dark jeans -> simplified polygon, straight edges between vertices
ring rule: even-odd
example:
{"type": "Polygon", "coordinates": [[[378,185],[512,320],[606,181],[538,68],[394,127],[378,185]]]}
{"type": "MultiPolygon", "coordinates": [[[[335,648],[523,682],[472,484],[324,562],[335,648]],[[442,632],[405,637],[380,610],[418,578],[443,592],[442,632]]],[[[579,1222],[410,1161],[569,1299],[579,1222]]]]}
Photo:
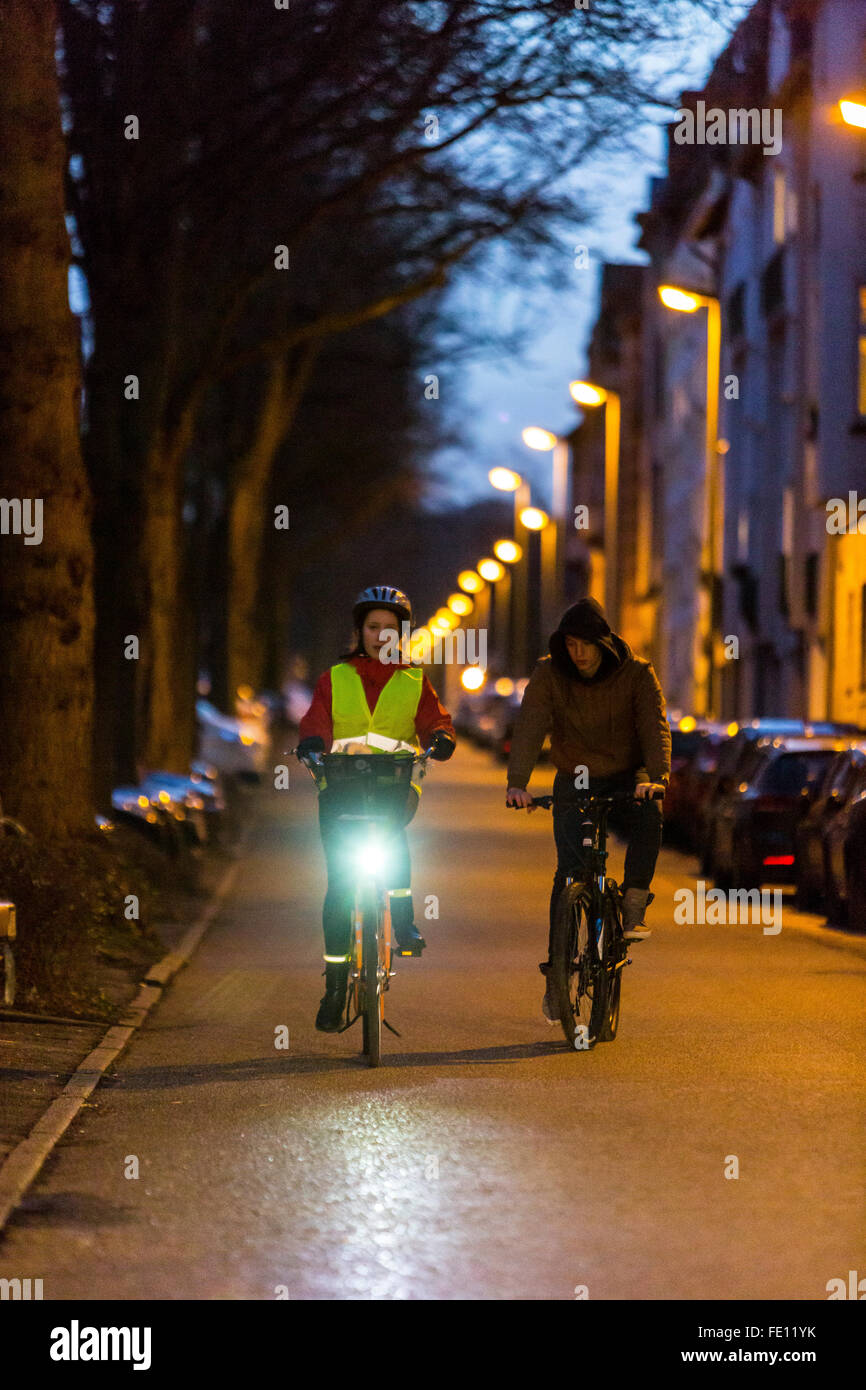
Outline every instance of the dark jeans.
{"type": "MultiPolygon", "coordinates": [[[[649,800],[610,808],[607,825],[627,844],[622,888],[649,890],[661,844],[663,819],[660,802],[649,800]]],[[[573,775],[557,771],[554,783],[554,834],[557,852],[557,865],[550,902],[550,926],[552,934],[555,906],[566,877],[580,878],[585,876],[585,851],[582,845],[581,813],[575,808],[581,793],[575,789],[573,775]]],[[[615,795],[633,791],[635,783],[633,771],[604,778],[589,779],[588,792],[599,795],[615,795]]]]}
{"type": "MultiPolygon", "coordinates": [[[[327,867],[328,885],[323,907],[323,928],[326,955],[347,955],[351,945],[351,918],[358,872],[355,856],[358,843],[369,833],[368,828],[337,820],[337,813],[330,807],[326,791],[319,796],[319,826],[327,867]]],[[[404,825],[389,831],[387,843],[389,865],[388,884],[389,889],[409,889],[411,885],[411,863],[405,827],[417,811],[417,795],[413,792],[414,803],[404,825]]],[[[398,932],[413,922],[413,906],[411,897],[396,897],[391,900],[392,924],[398,932]]]]}

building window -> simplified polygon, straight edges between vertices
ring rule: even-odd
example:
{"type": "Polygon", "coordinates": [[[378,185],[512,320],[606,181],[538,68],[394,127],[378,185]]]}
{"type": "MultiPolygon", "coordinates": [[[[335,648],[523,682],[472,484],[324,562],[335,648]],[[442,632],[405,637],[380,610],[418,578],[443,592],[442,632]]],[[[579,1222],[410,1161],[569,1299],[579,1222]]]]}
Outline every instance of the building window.
{"type": "Polygon", "coordinates": [[[858,345],[858,412],[861,417],[866,417],[866,286],[859,286],[859,322],[858,345]]]}
{"type": "Polygon", "coordinates": [[[767,264],[761,278],[761,304],[763,313],[766,317],[782,304],[784,291],[783,258],[783,250],[781,247],[773,256],[767,264]]]}
{"type": "Polygon", "coordinates": [[[742,336],[745,330],[745,282],[740,282],[728,298],[727,309],[727,325],[729,336],[734,337],[742,336]]]}
{"type": "Polygon", "coordinates": [[[817,614],[818,595],[819,555],[815,552],[810,552],[805,556],[804,599],[807,616],[814,618],[817,614]]]}
{"type": "Polygon", "coordinates": [[[776,245],[780,245],[785,242],[786,226],[786,182],[784,173],[777,170],[773,176],[773,240],[776,245]]]}

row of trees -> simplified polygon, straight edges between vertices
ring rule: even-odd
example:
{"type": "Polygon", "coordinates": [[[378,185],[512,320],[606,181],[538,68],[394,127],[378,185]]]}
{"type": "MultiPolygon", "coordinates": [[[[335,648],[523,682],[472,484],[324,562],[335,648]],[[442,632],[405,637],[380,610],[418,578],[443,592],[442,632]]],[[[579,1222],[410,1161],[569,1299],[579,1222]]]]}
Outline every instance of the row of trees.
{"type": "Polygon", "coordinates": [[[194,676],[204,657],[224,698],[241,680],[260,685],[305,555],[318,553],[412,487],[427,438],[419,369],[434,343],[436,302],[458,268],[473,268],[490,243],[505,238],[524,258],[552,245],[579,210],[560,191],[563,179],[649,99],[637,57],[653,43],[669,40],[682,11],[680,0],[593,0],[592,9],[522,0],[303,0],[292,5],[212,0],[0,0],[0,204],[5,215],[0,240],[0,477],[5,498],[44,498],[44,539],[38,547],[4,534],[0,580],[0,790],[6,809],[38,832],[63,834],[91,824],[94,800],[144,766],[185,769],[194,746],[194,676]],[[86,302],[79,333],[66,301],[69,259],[86,302]],[[303,401],[314,402],[303,439],[294,430],[303,401]],[[273,527],[275,504],[290,507],[289,532],[273,527]]]}

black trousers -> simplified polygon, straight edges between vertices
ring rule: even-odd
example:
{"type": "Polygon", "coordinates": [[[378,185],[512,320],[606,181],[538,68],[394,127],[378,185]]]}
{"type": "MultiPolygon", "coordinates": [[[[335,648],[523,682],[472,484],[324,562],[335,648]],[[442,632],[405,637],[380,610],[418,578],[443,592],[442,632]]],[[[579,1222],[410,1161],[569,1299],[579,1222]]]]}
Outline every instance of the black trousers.
{"type": "MultiPolygon", "coordinates": [[[[612,808],[608,816],[608,826],[627,843],[622,887],[649,890],[661,844],[663,819],[660,801],[645,800],[612,808]]],[[[586,868],[581,827],[582,815],[577,807],[581,793],[575,789],[573,775],[557,771],[553,789],[554,801],[553,814],[557,861],[550,902],[550,927],[552,932],[556,902],[567,877],[580,878],[585,876],[586,868]]],[[[588,792],[598,795],[617,795],[633,791],[635,783],[634,771],[589,780],[588,792]]]]}
{"type": "MultiPolygon", "coordinates": [[[[319,795],[319,826],[327,869],[328,885],[323,907],[323,927],[326,955],[347,955],[351,945],[351,921],[358,870],[355,858],[359,844],[366,838],[368,830],[337,819],[337,813],[329,802],[327,790],[319,795]]],[[[390,829],[387,840],[388,868],[388,888],[393,889],[409,889],[411,885],[411,862],[405,827],[413,817],[417,808],[417,794],[413,792],[413,803],[403,825],[390,829]]],[[[413,922],[413,906],[411,897],[394,897],[391,902],[392,923],[397,930],[407,927],[413,922]]]]}

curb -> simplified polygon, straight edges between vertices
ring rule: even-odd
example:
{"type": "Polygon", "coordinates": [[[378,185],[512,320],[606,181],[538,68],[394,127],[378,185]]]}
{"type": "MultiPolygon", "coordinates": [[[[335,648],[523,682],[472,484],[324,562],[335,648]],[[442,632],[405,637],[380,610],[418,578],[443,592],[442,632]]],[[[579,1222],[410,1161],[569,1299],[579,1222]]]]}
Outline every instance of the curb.
{"type": "Polygon", "coordinates": [[[239,869],[239,861],[234,861],[227,869],[207,906],[185,934],[180,943],[150,969],[136,997],[124,1010],[118,1023],[110,1027],[100,1042],[79,1065],[60,1094],[49,1106],[27,1137],[11,1151],[0,1169],[0,1232],[38,1174],[47,1158],[110,1066],[125,1049],[169,983],[191,957],[231,888],[239,869]]]}

